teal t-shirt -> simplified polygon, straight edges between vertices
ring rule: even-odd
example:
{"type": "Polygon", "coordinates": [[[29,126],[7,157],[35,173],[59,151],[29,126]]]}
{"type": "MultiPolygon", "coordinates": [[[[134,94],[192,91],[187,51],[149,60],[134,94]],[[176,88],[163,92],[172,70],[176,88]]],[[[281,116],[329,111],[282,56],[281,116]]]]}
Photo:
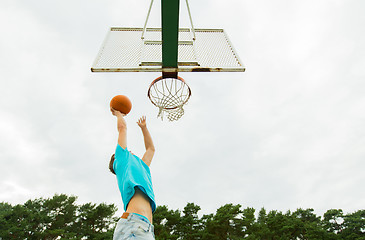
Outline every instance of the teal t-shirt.
{"type": "Polygon", "coordinates": [[[118,143],[115,153],[115,158],[113,166],[117,178],[119,190],[120,190],[124,206],[124,210],[126,211],[129,202],[135,193],[135,187],[138,187],[142,192],[146,194],[150,200],[152,211],[153,213],[156,208],[152,183],[151,175],[149,167],[144,163],[142,159],[130,153],[127,148],[123,149],[118,143]]]}

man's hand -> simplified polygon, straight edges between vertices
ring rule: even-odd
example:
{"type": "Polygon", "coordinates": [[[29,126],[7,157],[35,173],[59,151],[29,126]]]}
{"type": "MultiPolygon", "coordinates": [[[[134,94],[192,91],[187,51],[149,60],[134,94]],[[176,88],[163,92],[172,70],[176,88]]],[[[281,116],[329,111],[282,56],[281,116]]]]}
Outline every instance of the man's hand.
{"type": "Polygon", "coordinates": [[[138,126],[142,129],[146,127],[146,116],[142,116],[137,122],[138,126]]]}
{"type": "Polygon", "coordinates": [[[125,114],[124,114],[119,111],[114,109],[115,108],[110,108],[110,110],[114,116],[120,117],[118,116],[124,117],[127,115],[125,114]]]}

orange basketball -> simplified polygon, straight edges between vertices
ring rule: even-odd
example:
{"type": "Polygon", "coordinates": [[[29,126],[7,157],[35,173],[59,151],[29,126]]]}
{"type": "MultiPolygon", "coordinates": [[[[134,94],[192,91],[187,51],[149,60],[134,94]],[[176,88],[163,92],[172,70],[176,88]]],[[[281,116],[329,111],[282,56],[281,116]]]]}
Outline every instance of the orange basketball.
{"type": "Polygon", "coordinates": [[[110,102],[110,107],[121,112],[122,113],[127,114],[131,111],[132,105],[132,104],[129,98],[123,95],[118,95],[114,97],[113,97],[110,102]]]}

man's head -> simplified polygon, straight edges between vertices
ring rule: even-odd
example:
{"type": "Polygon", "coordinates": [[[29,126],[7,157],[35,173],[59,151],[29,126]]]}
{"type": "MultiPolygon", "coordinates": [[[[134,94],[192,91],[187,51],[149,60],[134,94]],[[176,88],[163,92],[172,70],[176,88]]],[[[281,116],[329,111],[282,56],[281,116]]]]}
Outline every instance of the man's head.
{"type": "Polygon", "coordinates": [[[109,164],[109,168],[110,172],[113,172],[111,173],[115,174],[115,172],[113,168],[113,164],[115,159],[115,155],[114,153],[111,157],[109,164]]]}

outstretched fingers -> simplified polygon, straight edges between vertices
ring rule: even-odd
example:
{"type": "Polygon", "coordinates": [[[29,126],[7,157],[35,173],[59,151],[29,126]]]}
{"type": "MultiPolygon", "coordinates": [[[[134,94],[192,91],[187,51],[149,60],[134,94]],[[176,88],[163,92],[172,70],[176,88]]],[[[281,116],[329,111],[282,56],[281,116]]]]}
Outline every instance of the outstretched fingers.
{"type": "Polygon", "coordinates": [[[147,126],[146,125],[146,116],[143,116],[139,118],[137,122],[137,124],[141,127],[147,126]]]}

